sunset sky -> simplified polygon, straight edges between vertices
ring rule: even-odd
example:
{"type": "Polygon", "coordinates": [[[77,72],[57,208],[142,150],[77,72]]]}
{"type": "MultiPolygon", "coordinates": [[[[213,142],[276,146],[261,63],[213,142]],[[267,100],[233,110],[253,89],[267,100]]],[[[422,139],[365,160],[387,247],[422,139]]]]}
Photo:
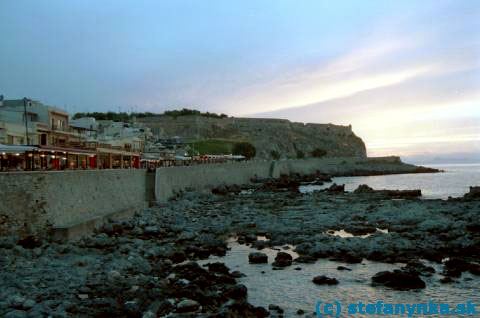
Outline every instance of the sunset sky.
{"type": "Polygon", "coordinates": [[[366,141],[369,155],[398,154],[404,156],[480,156],[480,1],[350,1],[290,0],[195,1],[89,0],[67,1],[1,0],[0,5],[0,93],[7,98],[29,97],[73,111],[149,111],[156,112],[183,107],[226,113],[234,116],[277,117],[304,122],[352,124],[355,133],[366,141]]]}

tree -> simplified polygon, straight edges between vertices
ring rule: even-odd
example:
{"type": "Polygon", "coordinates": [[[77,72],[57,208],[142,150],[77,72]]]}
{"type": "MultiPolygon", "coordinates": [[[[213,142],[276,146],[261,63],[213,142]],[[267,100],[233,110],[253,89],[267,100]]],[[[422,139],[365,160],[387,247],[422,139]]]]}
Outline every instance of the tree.
{"type": "Polygon", "coordinates": [[[240,143],[236,143],[233,147],[232,152],[235,155],[241,155],[246,157],[246,159],[250,159],[256,156],[256,149],[251,143],[247,142],[238,142],[240,143]]]}
{"type": "Polygon", "coordinates": [[[324,150],[319,148],[314,149],[311,153],[312,157],[319,158],[323,157],[328,153],[324,150]]]}
{"type": "Polygon", "coordinates": [[[305,157],[305,153],[303,151],[299,150],[297,150],[297,159],[304,159],[305,157]]]}
{"type": "Polygon", "coordinates": [[[276,160],[280,159],[280,153],[278,151],[274,150],[273,149],[270,153],[270,154],[272,158],[272,159],[276,160]]]}

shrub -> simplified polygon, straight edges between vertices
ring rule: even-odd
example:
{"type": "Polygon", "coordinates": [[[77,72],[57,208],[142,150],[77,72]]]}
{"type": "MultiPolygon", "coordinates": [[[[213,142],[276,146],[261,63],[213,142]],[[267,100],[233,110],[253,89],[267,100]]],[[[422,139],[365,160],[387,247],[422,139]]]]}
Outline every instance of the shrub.
{"type": "Polygon", "coordinates": [[[303,151],[299,150],[297,150],[297,159],[301,159],[305,158],[305,153],[303,151]]]}
{"type": "Polygon", "coordinates": [[[256,149],[251,143],[247,142],[238,142],[240,143],[236,143],[233,147],[232,152],[235,155],[242,155],[246,157],[246,159],[250,159],[256,156],[256,149]]]}
{"type": "Polygon", "coordinates": [[[328,153],[324,150],[319,148],[314,149],[311,153],[312,157],[319,158],[323,157],[328,153]]]}
{"type": "Polygon", "coordinates": [[[275,160],[281,159],[280,158],[280,153],[278,151],[274,150],[273,149],[270,153],[271,157],[275,160]]]}

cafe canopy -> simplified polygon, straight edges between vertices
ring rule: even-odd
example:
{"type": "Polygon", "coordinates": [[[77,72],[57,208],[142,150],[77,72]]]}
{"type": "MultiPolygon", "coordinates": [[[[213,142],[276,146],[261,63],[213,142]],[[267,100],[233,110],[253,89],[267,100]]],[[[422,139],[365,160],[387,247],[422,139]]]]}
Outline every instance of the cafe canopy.
{"type": "Polygon", "coordinates": [[[38,148],[33,146],[17,145],[8,145],[0,144],[0,154],[13,154],[29,152],[38,150],[38,148]]]}

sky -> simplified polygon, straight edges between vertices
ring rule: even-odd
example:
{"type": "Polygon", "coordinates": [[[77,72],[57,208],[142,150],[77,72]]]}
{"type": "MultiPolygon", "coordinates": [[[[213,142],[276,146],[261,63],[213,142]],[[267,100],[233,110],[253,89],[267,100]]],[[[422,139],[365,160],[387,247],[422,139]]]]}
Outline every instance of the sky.
{"type": "Polygon", "coordinates": [[[148,111],[157,112],[185,107],[237,116],[286,118],[293,121],[352,125],[355,133],[365,141],[370,156],[395,154],[411,158],[480,158],[480,1],[401,1],[243,0],[239,1],[133,0],[51,0],[47,2],[32,0],[0,0],[0,93],[7,98],[30,97],[74,112],[85,111],[148,111]]]}

